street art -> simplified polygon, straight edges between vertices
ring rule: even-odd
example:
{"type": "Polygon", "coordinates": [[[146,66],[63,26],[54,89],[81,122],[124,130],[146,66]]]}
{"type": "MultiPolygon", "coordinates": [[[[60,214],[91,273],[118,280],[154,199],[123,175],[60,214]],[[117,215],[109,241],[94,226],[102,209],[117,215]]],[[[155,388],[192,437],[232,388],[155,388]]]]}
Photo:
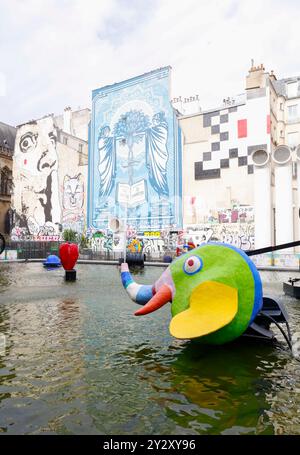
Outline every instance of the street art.
{"type": "Polygon", "coordinates": [[[26,240],[30,240],[31,236],[28,233],[28,232],[27,228],[17,226],[12,229],[12,232],[10,237],[12,241],[19,241],[26,240]]]}
{"type": "MultiPolygon", "coordinates": [[[[138,234],[136,230],[130,228],[127,230],[126,243],[126,247],[127,251],[133,253],[138,252],[142,252],[146,254],[160,256],[167,252],[175,251],[178,243],[183,244],[183,231],[176,232],[161,231],[159,237],[157,237],[158,232],[153,232],[153,234],[157,236],[151,236],[149,232],[140,233],[138,234]]],[[[87,232],[87,236],[90,240],[90,246],[94,252],[100,252],[102,251],[119,253],[123,251],[125,238],[124,233],[118,234],[103,230],[99,231],[89,229],[87,232]]]]}
{"type": "Polygon", "coordinates": [[[75,176],[71,177],[69,175],[65,175],[63,183],[63,200],[62,221],[62,225],[63,229],[71,229],[77,232],[82,232],[84,228],[84,184],[83,175],[80,173],[75,176]]]}
{"type": "Polygon", "coordinates": [[[36,121],[32,121],[17,128],[15,155],[13,171],[14,183],[14,192],[12,204],[14,211],[14,222],[11,234],[11,238],[15,240],[60,240],[63,229],[72,229],[78,232],[83,232],[85,225],[85,195],[83,166],[79,167],[78,160],[75,160],[73,148],[70,152],[58,140],[58,130],[54,122],[54,117],[51,115],[36,121]],[[69,160],[68,153],[72,153],[72,160],[69,160]]]}
{"type": "Polygon", "coordinates": [[[158,253],[164,253],[166,249],[165,247],[166,245],[164,240],[162,239],[157,239],[145,238],[144,241],[144,247],[143,252],[146,254],[154,255],[158,253]]]}
{"type": "Polygon", "coordinates": [[[107,253],[115,251],[119,251],[123,250],[124,241],[121,236],[111,233],[107,233],[100,231],[93,233],[90,241],[90,245],[93,252],[99,252],[103,251],[107,253]]]}
{"type": "Polygon", "coordinates": [[[186,237],[192,239],[196,246],[202,243],[213,242],[211,241],[218,242],[227,243],[243,250],[247,250],[254,249],[254,224],[252,223],[247,224],[237,223],[227,223],[223,224],[204,224],[198,226],[197,230],[188,230],[186,237]]]}
{"type": "Polygon", "coordinates": [[[218,222],[221,223],[245,223],[254,222],[254,208],[251,206],[242,206],[238,205],[240,206],[236,206],[231,209],[220,209],[217,211],[218,215],[218,222]]]}
{"type": "Polygon", "coordinates": [[[213,241],[227,243],[237,247],[243,250],[247,250],[254,249],[254,210],[253,206],[247,205],[243,205],[236,201],[231,208],[219,208],[201,213],[201,217],[197,216],[203,220],[192,227],[186,226],[185,235],[185,241],[192,240],[196,246],[205,243],[213,241]]]}
{"type": "Polygon", "coordinates": [[[89,158],[89,176],[90,186],[88,212],[88,225],[96,229],[106,229],[110,218],[116,217],[137,230],[158,229],[182,226],[181,199],[181,138],[175,113],[169,101],[169,68],[164,68],[93,92],[93,104],[89,158]]]}
{"type": "MultiPolygon", "coordinates": [[[[178,231],[167,231],[153,232],[147,231],[140,233],[134,230],[129,229],[127,232],[127,250],[131,252],[142,252],[146,254],[159,257],[167,253],[175,253],[178,248],[184,252],[185,245],[193,245],[196,247],[203,243],[214,242],[220,242],[232,245],[243,250],[249,250],[254,249],[254,223],[219,223],[217,224],[207,223],[196,226],[197,228],[178,231]]],[[[91,243],[93,251],[111,251],[118,252],[123,251],[124,235],[115,234],[104,231],[100,231],[97,233],[93,233],[91,237],[91,243]]]]}
{"type": "Polygon", "coordinates": [[[21,126],[17,129],[15,152],[14,168],[13,172],[14,178],[14,207],[16,211],[16,227],[25,228],[29,235],[40,235],[40,231],[47,225],[47,229],[57,234],[60,221],[60,206],[58,190],[58,158],[56,146],[57,136],[52,117],[47,117],[38,121],[33,121],[21,126]]]}
{"type": "Polygon", "coordinates": [[[127,244],[127,251],[129,251],[131,253],[142,253],[144,246],[143,240],[135,238],[131,239],[130,239],[127,244]]]}
{"type": "Polygon", "coordinates": [[[188,215],[192,216],[192,224],[202,224],[211,223],[215,224],[222,223],[254,223],[254,207],[250,205],[241,204],[237,201],[230,208],[226,207],[211,209],[201,206],[201,199],[194,197],[186,197],[188,215]],[[196,200],[198,202],[196,205],[196,200]]]}

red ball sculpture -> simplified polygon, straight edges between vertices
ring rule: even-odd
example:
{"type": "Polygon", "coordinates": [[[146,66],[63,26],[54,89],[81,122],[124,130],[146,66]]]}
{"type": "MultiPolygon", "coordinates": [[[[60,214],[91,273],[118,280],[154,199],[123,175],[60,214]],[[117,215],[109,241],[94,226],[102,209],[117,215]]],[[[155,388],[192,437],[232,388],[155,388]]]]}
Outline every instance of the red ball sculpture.
{"type": "Polygon", "coordinates": [[[79,254],[78,246],[77,244],[69,243],[64,243],[60,246],[59,251],[61,262],[65,270],[68,271],[73,269],[77,261],[79,254]]]}

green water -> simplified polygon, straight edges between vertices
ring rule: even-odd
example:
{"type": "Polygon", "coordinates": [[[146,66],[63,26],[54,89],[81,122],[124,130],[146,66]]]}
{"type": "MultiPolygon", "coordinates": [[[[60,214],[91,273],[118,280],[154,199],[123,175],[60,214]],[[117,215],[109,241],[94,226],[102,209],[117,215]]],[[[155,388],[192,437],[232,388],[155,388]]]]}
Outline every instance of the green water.
{"type": "MultiPolygon", "coordinates": [[[[65,283],[63,270],[45,271],[41,264],[0,264],[0,332],[6,337],[6,348],[0,347],[0,433],[13,434],[260,434],[300,434],[300,363],[286,351],[278,347],[263,344],[239,342],[220,347],[201,347],[171,338],[168,332],[170,309],[165,307],[150,315],[138,318],[133,316],[136,306],[129,299],[120,284],[119,273],[115,266],[77,265],[77,283],[65,283]]],[[[262,273],[266,292],[283,298],[290,314],[292,331],[299,330],[300,302],[282,297],[281,284],[286,274],[262,273]]],[[[153,267],[136,277],[138,282],[152,283],[164,269],[153,267]]]]}

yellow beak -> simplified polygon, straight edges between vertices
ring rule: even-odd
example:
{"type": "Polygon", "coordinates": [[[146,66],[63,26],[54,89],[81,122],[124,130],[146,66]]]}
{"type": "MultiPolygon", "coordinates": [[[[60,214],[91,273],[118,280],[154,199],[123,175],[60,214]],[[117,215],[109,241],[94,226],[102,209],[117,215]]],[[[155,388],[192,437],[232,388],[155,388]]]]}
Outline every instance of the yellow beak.
{"type": "Polygon", "coordinates": [[[192,293],[190,299],[190,306],[187,310],[183,311],[172,318],[169,329],[172,336],[181,339],[188,339],[197,338],[214,332],[230,323],[234,318],[238,310],[238,293],[237,289],[218,282],[206,281],[197,286],[192,293]]]}

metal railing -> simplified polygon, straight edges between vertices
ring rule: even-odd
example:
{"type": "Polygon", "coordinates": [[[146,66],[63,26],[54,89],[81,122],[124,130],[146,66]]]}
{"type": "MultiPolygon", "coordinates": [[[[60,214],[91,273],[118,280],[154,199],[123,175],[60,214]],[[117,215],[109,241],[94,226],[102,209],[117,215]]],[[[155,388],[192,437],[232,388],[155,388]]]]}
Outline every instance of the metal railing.
{"type": "Polygon", "coordinates": [[[58,254],[59,250],[59,246],[61,242],[47,242],[25,241],[8,241],[6,244],[6,250],[12,250],[17,251],[17,259],[38,259],[45,258],[51,254],[58,254]]]}
{"type": "MultiPolygon", "coordinates": [[[[17,251],[17,259],[45,259],[48,255],[53,254],[59,255],[59,246],[65,241],[53,241],[49,242],[45,241],[6,241],[6,251],[12,250],[17,251]]],[[[91,248],[79,248],[79,259],[88,260],[111,260],[116,261],[123,257],[123,252],[119,251],[111,251],[105,250],[97,251],[91,248]]],[[[145,260],[149,262],[163,262],[165,256],[175,257],[175,251],[162,251],[158,252],[150,251],[145,251],[145,260]]]]}

